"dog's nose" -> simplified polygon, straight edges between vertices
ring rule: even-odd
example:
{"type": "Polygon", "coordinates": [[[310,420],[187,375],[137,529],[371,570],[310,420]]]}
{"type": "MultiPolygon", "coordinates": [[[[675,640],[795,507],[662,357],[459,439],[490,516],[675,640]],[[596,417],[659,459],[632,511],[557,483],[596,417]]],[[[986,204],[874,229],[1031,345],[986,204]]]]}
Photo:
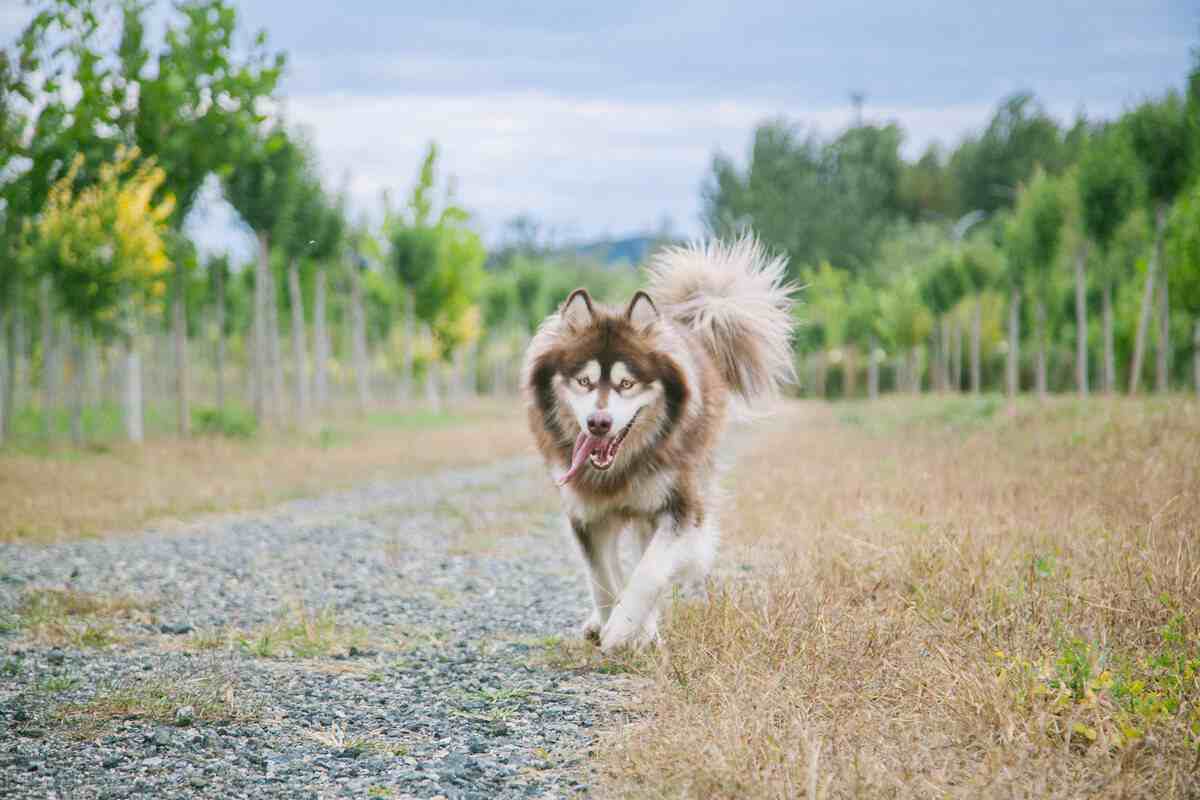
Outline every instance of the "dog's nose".
{"type": "Polygon", "coordinates": [[[596,411],[589,414],[587,421],[588,431],[595,436],[604,436],[608,434],[612,427],[612,415],[605,411],[596,411]]]}

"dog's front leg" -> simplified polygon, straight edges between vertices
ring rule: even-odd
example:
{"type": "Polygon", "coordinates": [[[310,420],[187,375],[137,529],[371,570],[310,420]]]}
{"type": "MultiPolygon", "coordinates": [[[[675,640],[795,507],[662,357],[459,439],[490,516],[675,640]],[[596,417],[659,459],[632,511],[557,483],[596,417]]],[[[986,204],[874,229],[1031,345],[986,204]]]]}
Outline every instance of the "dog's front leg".
{"type": "Polygon", "coordinates": [[[660,525],[645,546],[639,562],[600,636],[602,651],[609,652],[626,645],[642,646],[649,643],[657,634],[657,609],[660,598],[668,586],[679,574],[689,559],[688,547],[692,546],[693,530],[680,531],[672,524],[660,525]]]}
{"type": "Polygon", "coordinates": [[[579,547],[587,568],[593,603],[593,611],[583,625],[581,632],[584,638],[598,641],[602,629],[608,621],[621,591],[619,569],[616,559],[615,541],[620,528],[608,521],[586,523],[578,519],[568,518],[569,527],[579,547]]]}

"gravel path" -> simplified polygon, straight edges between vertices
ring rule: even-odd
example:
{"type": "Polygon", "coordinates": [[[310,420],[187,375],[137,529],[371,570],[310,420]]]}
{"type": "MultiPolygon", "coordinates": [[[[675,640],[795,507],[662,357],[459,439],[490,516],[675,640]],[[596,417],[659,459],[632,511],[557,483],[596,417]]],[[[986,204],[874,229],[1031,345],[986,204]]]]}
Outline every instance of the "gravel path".
{"type": "Polygon", "coordinates": [[[478,798],[561,797],[587,793],[590,732],[623,697],[629,678],[571,666],[588,655],[548,637],[571,639],[587,608],[586,590],[574,553],[559,528],[552,489],[533,459],[521,459],[404,482],[381,483],[250,514],[211,518],[177,529],[38,547],[0,545],[0,795],[6,798],[233,797],[417,797],[478,798]],[[83,597],[110,607],[70,608],[83,597]]]}

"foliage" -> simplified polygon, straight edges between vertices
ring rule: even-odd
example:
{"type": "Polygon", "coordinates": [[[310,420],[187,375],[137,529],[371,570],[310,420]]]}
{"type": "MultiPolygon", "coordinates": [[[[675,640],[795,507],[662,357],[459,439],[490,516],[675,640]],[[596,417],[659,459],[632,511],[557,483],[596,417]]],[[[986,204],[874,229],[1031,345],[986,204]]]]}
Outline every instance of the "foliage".
{"type": "Polygon", "coordinates": [[[1079,165],[1078,188],[1082,210],[1083,227],[1090,239],[1103,251],[1109,247],[1117,229],[1130,213],[1138,198],[1138,173],[1136,163],[1127,138],[1121,130],[1113,128],[1100,133],[1093,138],[1084,152],[1079,165]]]}
{"type": "Polygon", "coordinates": [[[1167,263],[1170,270],[1171,294],[1172,303],[1182,307],[1194,315],[1200,315],[1200,181],[1197,181],[1181,194],[1170,218],[1166,241],[1167,263]]]}
{"type": "Polygon", "coordinates": [[[84,158],[77,156],[70,170],[51,188],[46,207],[37,222],[31,225],[28,257],[35,268],[52,278],[68,312],[104,335],[112,335],[118,331],[121,308],[148,298],[161,297],[165,291],[164,277],[170,265],[165,248],[165,225],[174,208],[171,198],[155,201],[154,196],[165,179],[163,170],[151,160],[139,162],[137,149],[120,149],[114,162],[99,166],[97,182],[77,192],[73,187],[84,158]]]}
{"type": "Polygon", "coordinates": [[[451,191],[447,190],[441,210],[435,218],[433,194],[436,182],[437,147],[431,143],[403,215],[388,221],[390,250],[388,260],[396,278],[411,294],[415,316],[431,328],[444,357],[461,344],[475,339],[479,334],[479,316],[475,301],[485,279],[483,268],[486,252],[481,239],[469,226],[469,215],[455,203],[451,191]]]}

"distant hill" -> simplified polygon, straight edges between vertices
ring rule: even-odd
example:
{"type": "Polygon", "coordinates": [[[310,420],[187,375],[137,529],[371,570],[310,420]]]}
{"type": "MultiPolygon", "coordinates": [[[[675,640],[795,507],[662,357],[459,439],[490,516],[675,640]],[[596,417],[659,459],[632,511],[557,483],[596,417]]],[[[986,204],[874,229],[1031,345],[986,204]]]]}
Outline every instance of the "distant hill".
{"type": "MultiPolygon", "coordinates": [[[[573,244],[566,244],[547,250],[539,251],[541,257],[576,262],[584,262],[615,268],[640,266],[659,245],[670,243],[678,243],[673,240],[664,240],[661,236],[646,234],[613,239],[609,238],[573,244]]],[[[509,246],[489,251],[487,269],[494,269],[506,263],[518,250],[509,246]]]]}
{"type": "Polygon", "coordinates": [[[604,239],[572,246],[564,249],[579,258],[591,260],[607,266],[625,265],[634,266],[641,264],[651,252],[661,241],[657,236],[640,235],[617,239],[604,239]]]}

